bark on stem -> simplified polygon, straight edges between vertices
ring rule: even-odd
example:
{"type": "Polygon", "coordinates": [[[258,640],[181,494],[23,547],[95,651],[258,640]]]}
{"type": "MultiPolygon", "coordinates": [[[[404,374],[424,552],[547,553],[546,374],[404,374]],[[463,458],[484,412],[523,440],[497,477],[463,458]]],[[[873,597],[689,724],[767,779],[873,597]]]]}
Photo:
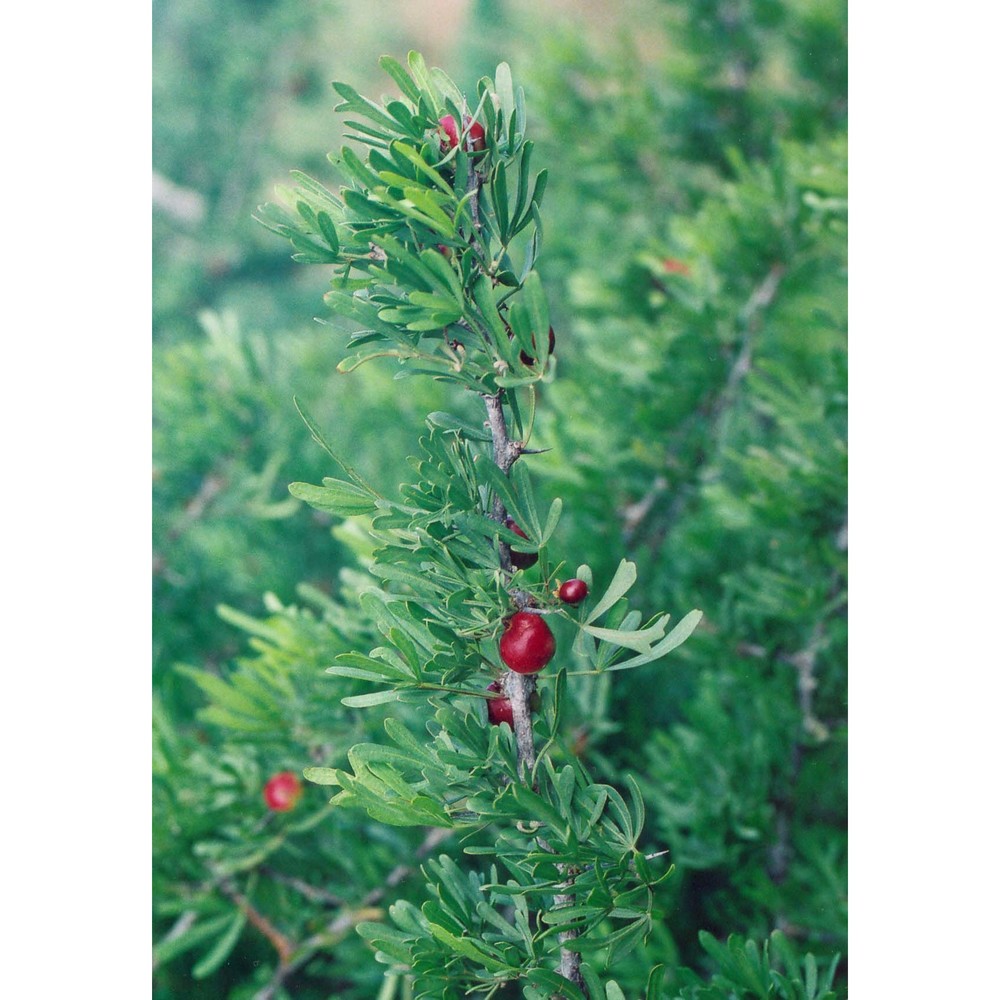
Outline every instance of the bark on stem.
{"type": "MultiPolygon", "coordinates": [[[[512,705],[520,775],[530,785],[530,776],[536,761],[529,703],[530,698],[535,689],[535,681],[533,676],[508,671],[503,687],[512,705]]],[[[495,395],[484,395],[493,446],[493,461],[506,477],[521,453],[522,443],[510,440],[503,408],[503,391],[499,390],[495,395]]],[[[501,541],[499,547],[501,568],[508,576],[513,571],[509,545],[501,541]]],[[[505,523],[507,514],[502,499],[495,495],[490,517],[499,524],[505,523]]],[[[520,608],[521,602],[519,592],[514,591],[514,599],[520,608]]]]}
{"type": "MultiPolygon", "coordinates": [[[[529,701],[536,688],[535,675],[523,675],[509,670],[502,685],[511,703],[518,760],[518,767],[521,778],[526,784],[531,784],[536,758],[529,701]]],[[[523,452],[523,442],[510,440],[503,408],[503,389],[493,395],[484,395],[493,446],[493,460],[503,474],[509,477],[510,469],[523,452]]],[[[588,995],[580,970],[580,954],[562,946],[558,973],[588,995]]],[[[490,517],[499,524],[505,524],[507,513],[501,498],[495,495],[490,517]]],[[[501,540],[499,547],[501,568],[508,575],[513,573],[509,546],[501,540]]],[[[519,608],[525,607],[529,595],[513,589],[510,594],[519,608]]],[[[560,893],[554,896],[554,906],[572,904],[574,897],[570,894],[560,893]]],[[[566,886],[572,886],[574,875],[566,866],[558,865],[560,872],[567,876],[566,886]]],[[[560,943],[564,944],[577,936],[577,931],[564,931],[559,936],[560,943]]],[[[547,849],[547,844],[540,840],[540,845],[547,849]]]]}

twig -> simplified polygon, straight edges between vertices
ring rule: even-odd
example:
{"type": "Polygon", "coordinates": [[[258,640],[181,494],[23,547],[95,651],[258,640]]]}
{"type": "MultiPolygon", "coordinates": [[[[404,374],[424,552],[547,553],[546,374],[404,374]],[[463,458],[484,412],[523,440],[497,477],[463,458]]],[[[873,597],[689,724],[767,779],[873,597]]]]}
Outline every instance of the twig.
{"type": "Polygon", "coordinates": [[[277,870],[265,866],[260,869],[261,873],[276,882],[290,886],[310,901],[336,907],[345,906],[345,900],[323,889],[298,878],[285,875],[277,870]]]}
{"type": "MultiPolygon", "coordinates": [[[[689,482],[675,490],[674,497],[661,523],[649,539],[649,548],[655,552],[662,545],[665,538],[682,513],[692,494],[694,482],[700,469],[717,457],[722,448],[719,426],[725,413],[733,404],[741,384],[751,369],[754,345],[761,326],[763,313],[773,301],[785,271],[784,264],[775,264],[756,288],[751,293],[738,315],[738,321],[744,328],[739,350],[727,374],[726,381],[711,401],[702,405],[690,419],[703,419],[708,426],[707,437],[714,442],[714,448],[704,447],[699,449],[689,482]]],[[[625,538],[632,537],[654,508],[658,499],[670,486],[662,476],[658,476],[645,496],[623,510],[625,538]]],[[[679,448],[675,445],[666,455],[665,464],[669,466],[676,460],[679,448]]]]}
{"type": "Polygon", "coordinates": [[[248,899],[229,882],[225,881],[220,884],[221,891],[246,915],[249,922],[266,937],[278,953],[280,967],[286,965],[295,949],[294,943],[253,906],[248,899]]]}
{"type": "MultiPolygon", "coordinates": [[[[813,712],[813,696],[818,684],[815,674],[817,658],[826,638],[827,618],[822,618],[815,623],[805,647],[796,653],[777,656],[778,660],[792,666],[797,672],[798,704],[802,720],[800,733],[805,733],[818,743],[829,739],[829,729],[813,712]]],[[[767,869],[772,880],[779,884],[786,879],[791,858],[790,827],[793,794],[798,782],[805,750],[805,743],[801,735],[797,735],[791,747],[787,790],[778,799],[776,805],[775,840],[769,853],[767,869]]],[[[841,581],[839,573],[835,573],[827,594],[834,595],[841,581]]],[[[778,919],[784,919],[779,913],[778,919]]]]}
{"type": "MultiPolygon", "coordinates": [[[[341,910],[322,932],[316,933],[295,947],[286,959],[279,964],[270,982],[255,995],[253,1000],[271,1000],[288,978],[304,965],[320,950],[342,939],[358,923],[369,920],[378,920],[384,916],[383,910],[375,908],[390,888],[394,888],[415,871],[411,866],[398,865],[389,874],[382,885],[369,892],[355,908],[344,903],[341,910]]],[[[444,828],[431,828],[415,852],[417,858],[424,857],[444,840],[450,837],[454,831],[444,828]]],[[[305,883],[285,879],[301,891],[305,883]]]]}

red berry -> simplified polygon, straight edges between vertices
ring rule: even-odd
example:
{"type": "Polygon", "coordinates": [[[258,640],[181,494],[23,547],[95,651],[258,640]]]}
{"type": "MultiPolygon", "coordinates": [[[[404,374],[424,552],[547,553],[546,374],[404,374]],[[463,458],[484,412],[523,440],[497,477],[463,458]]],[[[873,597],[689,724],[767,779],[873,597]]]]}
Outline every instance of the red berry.
{"type": "Polygon", "coordinates": [[[290,771],[285,771],[273,775],[264,786],[263,794],[267,806],[272,810],[278,812],[286,812],[294,808],[302,795],[303,789],[301,781],[295,773],[290,771]]]}
{"type": "MultiPolygon", "coordinates": [[[[529,568],[535,564],[538,560],[538,554],[534,553],[518,552],[511,550],[510,555],[512,565],[518,569],[524,569],[529,568]]],[[[506,518],[506,527],[527,541],[528,537],[516,522],[511,518],[506,518]]]]}
{"type": "Polygon", "coordinates": [[[558,598],[564,602],[572,605],[576,605],[582,602],[588,595],[589,589],[585,581],[575,578],[562,583],[558,591],[558,598]]]}
{"type": "MultiPolygon", "coordinates": [[[[463,120],[463,129],[468,134],[461,139],[466,150],[471,142],[471,149],[476,152],[481,152],[486,148],[484,127],[479,123],[466,116],[463,120]]],[[[459,145],[460,137],[454,116],[448,114],[439,119],[440,130],[445,134],[441,140],[441,152],[445,153],[459,145]]]]}
{"type": "MultiPolygon", "coordinates": [[[[487,699],[488,718],[491,725],[498,725],[505,722],[513,729],[514,724],[512,704],[507,697],[487,699]]],[[[502,692],[502,686],[496,681],[487,686],[487,691],[496,692],[502,692]]]]}
{"type": "Polygon", "coordinates": [[[521,611],[515,614],[510,620],[500,640],[499,646],[501,659],[512,671],[523,674],[537,673],[553,658],[556,647],[555,639],[548,625],[541,616],[521,611]]]}
{"type": "Polygon", "coordinates": [[[665,258],[662,262],[664,269],[667,273],[671,273],[686,276],[691,275],[690,267],[685,263],[674,258],[665,258]]]}
{"type": "MultiPolygon", "coordinates": [[[[536,359],[532,357],[523,350],[520,353],[520,359],[523,364],[527,366],[534,366],[536,359]]],[[[555,343],[555,335],[554,330],[550,325],[549,330],[549,345],[548,349],[550,354],[554,351],[555,343]]],[[[532,345],[537,347],[537,343],[533,334],[532,337],[532,345]]]]}

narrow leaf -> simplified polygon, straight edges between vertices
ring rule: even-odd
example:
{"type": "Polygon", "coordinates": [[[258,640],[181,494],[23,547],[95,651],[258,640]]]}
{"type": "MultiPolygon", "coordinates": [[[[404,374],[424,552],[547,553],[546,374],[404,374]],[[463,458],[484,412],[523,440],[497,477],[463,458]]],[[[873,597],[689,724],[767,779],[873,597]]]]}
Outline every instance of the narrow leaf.
{"type": "Polygon", "coordinates": [[[215,972],[223,963],[233,950],[237,943],[247,920],[246,913],[241,909],[236,912],[230,925],[213,947],[197,964],[192,971],[193,979],[203,979],[215,972]]]}
{"type": "Polygon", "coordinates": [[[620,598],[624,596],[637,580],[637,572],[635,564],[623,558],[605,594],[591,611],[586,620],[585,624],[589,624],[595,621],[611,608],[620,598]]]}

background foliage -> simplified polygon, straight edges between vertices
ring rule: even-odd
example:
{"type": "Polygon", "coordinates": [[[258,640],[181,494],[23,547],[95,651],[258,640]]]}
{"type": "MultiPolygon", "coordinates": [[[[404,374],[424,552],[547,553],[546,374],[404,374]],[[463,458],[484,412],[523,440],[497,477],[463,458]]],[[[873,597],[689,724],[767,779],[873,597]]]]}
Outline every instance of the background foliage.
{"type": "MultiPolygon", "coordinates": [[[[154,94],[154,750],[154,997],[394,996],[406,986],[383,977],[354,928],[400,898],[423,903],[412,872],[436,847],[426,836],[329,811],[326,790],[310,785],[295,813],[268,815],[260,791],[270,773],[333,760],[381,727],[378,718],[342,707],[351,684],[323,673],[337,653],[370,646],[372,625],[358,599],[367,541],[288,496],[289,481],[318,481],[327,469],[290,399],[297,394],[343,453],[379,488],[394,489],[438,390],[409,379],[406,390],[370,368],[337,377],[331,331],[311,323],[328,278],[322,269],[290,264],[286,247],[249,219],[291,165],[329,180],[325,153],[341,145],[330,79],[349,79],[363,93],[388,92],[376,56],[417,47],[465,86],[506,59],[527,91],[536,165],[549,167],[542,269],[557,332],[558,380],[544,391],[537,435],[553,451],[534,466],[542,490],[565,501],[559,544],[607,578],[623,554],[640,566],[643,609],[703,607],[707,620],[671,662],[598,684],[581,678],[570,693],[578,756],[609,780],[636,773],[646,800],[649,849],[669,849],[678,873],[660,888],[663,917],[650,942],[676,996],[799,996],[781,977],[815,985],[846,943],[846,6],[831,1],[636,3],[616,21],[594,3],[572,18],[504,2],[392,6],[377,23],[349,6],[171,0],[155,7],[154,94]],[[745,960],[771,940],[764,971],[745,960]],[[730,933],[759,944],[718,946],[730,933]],[[819,957],[819,972],[803,966],[806,950],[819,957]]],[[[617,978],[628,996],[639,996],[645,985],[626,963],[617,978]]]]}

